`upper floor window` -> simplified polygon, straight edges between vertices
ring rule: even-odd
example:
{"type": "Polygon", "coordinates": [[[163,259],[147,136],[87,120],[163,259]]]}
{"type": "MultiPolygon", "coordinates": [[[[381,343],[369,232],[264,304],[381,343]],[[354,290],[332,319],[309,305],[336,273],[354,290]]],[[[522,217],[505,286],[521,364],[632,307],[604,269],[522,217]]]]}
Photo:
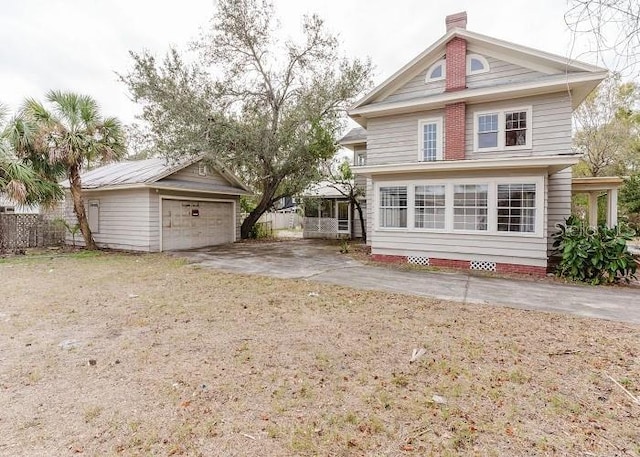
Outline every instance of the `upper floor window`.
{"type": "Polygon", "coordinates": [[[355,165],[358,166],[365,166],[366,164],[366,154],[364,151],[360,151],[355,153],[355,165]]]}
{"type": "Polygon", "coordinates": [[[532,145],[532,111],[531,107],[503,110],[498,110],[490,112],[479,112],[475,113],[474,126],[474,151],[485,152],[489,151],[531,149],[532,145]]]}
{"type": "Polygon", "coordinates": [[[426,75],[425,82],[431,82],[445,79],[446,75],[446,70],[445,59],[441,59],[434,64],[427,70],[426,75]]]}
{"type": "Polygon", "coordinates": [[[208,169],[207,165],[201,162],[198,165],[198,175],[201,176],[207,176],[208,174],[208,169]]]}
{"type": "Polygon", "coordinates": [[[490,71],[490,67],[488,62],[485,57],[478,54],[468,54],[466,63],[467,69],[466,71],[468,75],[483,73],[490,71]]]}
{"type": "Polygon", "coordinates": [[[419,124],[419,161],[429,161],[442,160],[442,118],[433,118],[431,119],[421,120],[419,124]]]}

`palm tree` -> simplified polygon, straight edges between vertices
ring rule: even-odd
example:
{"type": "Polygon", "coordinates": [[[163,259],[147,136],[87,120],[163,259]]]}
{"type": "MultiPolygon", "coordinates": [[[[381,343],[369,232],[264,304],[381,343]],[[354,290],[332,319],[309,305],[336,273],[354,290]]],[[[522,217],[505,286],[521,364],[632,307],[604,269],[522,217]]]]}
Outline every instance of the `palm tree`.
{"type": "Polygon", "coordinates": [[[12,132],[11,128],[16,125],[12,122],[8,125],[5,124],[8,114],[4,105],[0,104],[0,193],[4,193],[10,198],[20,204],[42,204],[46,206],[52,204],[63,197],[62,190],[58,184],[41,175],[27,162],[17,160],[14,153],[10,139],[12,132]]]}
{"type": "Polygon", "coordinates": [[[66,177],[69,181],[74,210],[87,249],[93,250],[97,249],[89,225],[82,195],[81,170],[89,164],[97,164],[121,159],[126,151],[122,124],[114,117],[102,118],[97,102],[92,97],[69,92],[51,91],[45,96],[52,109],[33,99],[27,99],[17,121],[12,138],[17,153],[20,158],[30,161],[36,169],[49,176],[66,177]]]}

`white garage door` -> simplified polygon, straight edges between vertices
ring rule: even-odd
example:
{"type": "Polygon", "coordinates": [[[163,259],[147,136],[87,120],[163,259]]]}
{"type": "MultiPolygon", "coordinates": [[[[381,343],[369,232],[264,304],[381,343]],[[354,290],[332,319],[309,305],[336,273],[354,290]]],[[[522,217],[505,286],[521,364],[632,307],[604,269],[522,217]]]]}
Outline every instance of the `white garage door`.
{"type": "Polygon", "coordinates": [[[233,204],[225,202],[215,202],[162,199],[162,250],[189,249],[233,242],[235,228],[234,223],[233,204]]]}

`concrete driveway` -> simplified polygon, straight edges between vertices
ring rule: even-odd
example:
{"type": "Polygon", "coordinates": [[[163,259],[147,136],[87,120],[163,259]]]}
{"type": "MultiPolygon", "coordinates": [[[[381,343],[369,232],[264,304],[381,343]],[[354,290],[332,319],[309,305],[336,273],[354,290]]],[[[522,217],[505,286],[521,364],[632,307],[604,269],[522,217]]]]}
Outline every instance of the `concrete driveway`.
{"type": "Polygon", "coordinates": [[[464,303],[493,304],[532,310],[552,311],[640,324],[640,289],[621,287],[600,287],[565,285],[546,281],[519,280],[488,277],[459,272],[404,271],[390,266],[364,264],[338,252],[340,248],[320,241],[298,240],[292,241],[253,243],[240,243],[172,253],[177,256],[184,257],[203,266],[237,273],[262,275],[282,278],[303,279],[364,289],[377,290],[452,300],[464,303]]]}

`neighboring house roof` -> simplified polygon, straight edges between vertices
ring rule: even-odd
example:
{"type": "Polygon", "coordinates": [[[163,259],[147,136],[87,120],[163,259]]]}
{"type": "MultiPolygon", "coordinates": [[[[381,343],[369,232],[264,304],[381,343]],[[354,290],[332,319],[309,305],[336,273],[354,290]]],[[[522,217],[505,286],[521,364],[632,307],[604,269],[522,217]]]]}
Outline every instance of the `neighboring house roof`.
{"type": "Polygon", "coordinates": [[[343,137],[339,139],[338,143],[344,146],[351,145],[362,144],[366,143],[367,132],[364,128],[360,127],[356,127],[348,131],[343,137]]]}
{"type": "MultiPolygon", "coordinates": [[[[117,162],[105,165],[95,169],[84,172],[81,177],[83,190],[103,190],[134,187],[169,188],[188,190],[201,190],[210,192],[217,189],[221,192],[246,194],[251,192],[232,172],[217,163],[213,164],[213,168],[232,184],[236,185],[237,187],[164,179],[180,170],[200,161],[203,157],[196,157],[185,160],[171,162],[164,158],[154,158],[142,160],[117,162]]],[[[63,187],[69,188],[69,182],[65,181],[61,183],[63,187]]]]}
{"type": "Polygon", "coordinates": [[[476,102],[489,101],[568,90],[572,90],[572,106],[576,108],[607,74],[607,70],[599,67],[483,35],[460,28],[453,28],[418,56],[354,104],[349,111],[349,115],[365,127],[368,115],[395,114],[425,109],[434,109],[457,101],[476,102]],[[384,103],[385,99],[421,72],[443,57],[447,42],[456,37],[466,40],[468,51],[489,56],[540,72],[543,76],[533,80],[521,81],[444,93],[413,99],[384,103]]]}
{"type": "Polygon", "coordinates": [[[332,183],[328,181],[321,181],[321,182],[311,185],[308,189],[303,192],[302,196],[305,197],[330,198],[346,198],[349,194],[349,190],[345,185],[332,183]],[[341,189],[344,193],[340,192],[341,189]]]}

